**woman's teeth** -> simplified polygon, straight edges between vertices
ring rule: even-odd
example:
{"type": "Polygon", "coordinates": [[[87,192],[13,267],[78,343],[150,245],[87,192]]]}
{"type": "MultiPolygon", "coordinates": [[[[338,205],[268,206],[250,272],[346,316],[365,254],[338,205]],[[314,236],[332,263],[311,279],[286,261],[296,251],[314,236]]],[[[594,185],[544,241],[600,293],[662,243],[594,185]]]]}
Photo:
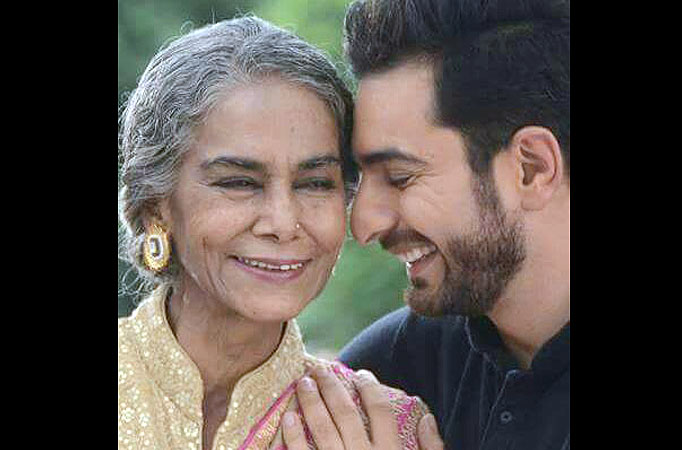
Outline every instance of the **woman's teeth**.
{"type": "Polygon", "coordinates": [[[406,252],[402,253],[396,255],[401,261],[407,264],[412,264],[421,258],[435,252],[436,247],[432,245],[427,245],[429,246],[420,247],[412,249],[406,252]]]}
{"type": "Polygon", "coordinates": [[[302,268],[304,264],[302,263],[291,264],[275,265],[259,261],[241,257],[236,257],[241,263],[262,269],[283,271],[296,270],[302,268]]]}

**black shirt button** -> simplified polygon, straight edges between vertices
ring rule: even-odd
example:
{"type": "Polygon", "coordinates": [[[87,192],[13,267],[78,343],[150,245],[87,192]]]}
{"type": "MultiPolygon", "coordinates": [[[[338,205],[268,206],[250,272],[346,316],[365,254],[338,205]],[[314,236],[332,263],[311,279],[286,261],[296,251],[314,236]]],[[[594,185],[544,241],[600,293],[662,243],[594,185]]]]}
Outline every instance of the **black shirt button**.
{"type": "Polygon", "coordinates": [[[513,417],[512,413],[509,411],[503,411],[500,415],[500,420],[502,424],[507,424],[512,421],[513,417]]]}

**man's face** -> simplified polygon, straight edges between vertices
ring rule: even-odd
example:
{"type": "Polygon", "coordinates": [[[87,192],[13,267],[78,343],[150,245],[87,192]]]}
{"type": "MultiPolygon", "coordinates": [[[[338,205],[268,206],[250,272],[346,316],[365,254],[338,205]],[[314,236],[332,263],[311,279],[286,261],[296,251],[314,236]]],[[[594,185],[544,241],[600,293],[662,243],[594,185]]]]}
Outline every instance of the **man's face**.
{"type": "Polygon", "coordinates": [[[464,139],[456,130],[436,125],[433,116],[433,79],[431,66],[411,63],[401,65],[388,71],[367,76],[360,81],[356,106],[353,147],[362,175],[351,218],[351,225],[354,236],[362,245],[378,240],[384,248],[405,262],[411,284],[406,296],[407,303],[417,312],[428,315],[455,314],[479,315],[490,312],[510,278],[520,269],[524,256],[523,233],[519,220],[508,218],[498,200],[494,180],[473,174],[467,162],[464,139]]]}

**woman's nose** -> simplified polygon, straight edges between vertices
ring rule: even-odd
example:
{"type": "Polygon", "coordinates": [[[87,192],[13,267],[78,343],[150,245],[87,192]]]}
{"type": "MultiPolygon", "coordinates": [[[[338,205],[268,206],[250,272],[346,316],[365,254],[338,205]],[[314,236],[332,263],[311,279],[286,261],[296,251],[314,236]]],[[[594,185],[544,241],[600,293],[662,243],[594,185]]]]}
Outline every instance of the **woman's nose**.
{"type": "Polygon", "coordinates": [[[286,189],[274,189],[265,195],[265,201],[261,204],[261,208],[258,219],[254,225],[253,232],[255,235],[272,239],[278,242],[286,242],[294,239],[300,234],[300,207],[293,193],[286,189]]]}

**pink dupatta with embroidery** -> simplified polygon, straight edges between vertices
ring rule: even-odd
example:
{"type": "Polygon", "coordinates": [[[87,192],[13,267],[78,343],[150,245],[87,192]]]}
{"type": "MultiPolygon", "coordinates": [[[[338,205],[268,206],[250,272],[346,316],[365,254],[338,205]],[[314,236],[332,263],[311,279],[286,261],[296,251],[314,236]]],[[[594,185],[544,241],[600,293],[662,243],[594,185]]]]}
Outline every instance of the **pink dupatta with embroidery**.
{"type": "MultiPolygon", "coordinates": [[[[282,416],[288,409],[294,407],[304,425],[309,449],[316,449],[300,408],[296,402],[293,406],[290,402],[295,401],[295,390],[296,382],[292,382],[273,403],[261,419],[253,426],[244,442],[240,446],[238,450],[267,450],[275,439],[282,441],[278,431],[282,416]]],[[[418,450],[417,431],[417,425],[420,418],[428,412],[426,405],[417,397],[408,396],[403,392],[396,389],[387,388],[389,399],[398,424],[398,433],[402,441],[404,450],[418,450]]],[[[331,368],[349,392],[360,413],[364,423],[368,427],[368,419],[361,405],[360,396],[353,382],[357,376],[353,371],[338,361],[324,363],[331,368]]],[[[281,444],[275,450],[286,450],[286,446],[281,444]]]]}

